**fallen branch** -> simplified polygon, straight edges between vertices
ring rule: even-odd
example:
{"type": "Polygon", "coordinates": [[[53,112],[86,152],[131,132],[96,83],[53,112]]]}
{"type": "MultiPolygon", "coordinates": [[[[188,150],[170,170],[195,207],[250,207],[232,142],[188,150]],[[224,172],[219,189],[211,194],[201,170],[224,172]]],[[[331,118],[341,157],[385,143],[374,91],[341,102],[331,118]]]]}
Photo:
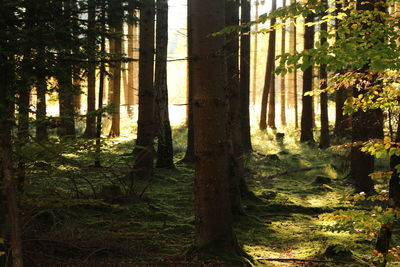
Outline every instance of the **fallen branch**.
{"type": "Polygon", "coordinates": [[[289,170],[275,174],[264,177],[262,178],[267,179],[272,179],[281,176],[289,174],[301,172],[317,169],[321,169],[325,167],[326,166],[316,166],[312,167],[307,167],[294,170],[289,170]]]}
{"type": "Polygon", "coordinates": [[[306,262],[325,263],[332,263],[347,264],[351,264],[355,262],[336,261],[324,260],[308,259],[304,259],[286,258],[258,258],[257,261],[271,261],[288,262],[292,261],[297,262],[306,262]]]}

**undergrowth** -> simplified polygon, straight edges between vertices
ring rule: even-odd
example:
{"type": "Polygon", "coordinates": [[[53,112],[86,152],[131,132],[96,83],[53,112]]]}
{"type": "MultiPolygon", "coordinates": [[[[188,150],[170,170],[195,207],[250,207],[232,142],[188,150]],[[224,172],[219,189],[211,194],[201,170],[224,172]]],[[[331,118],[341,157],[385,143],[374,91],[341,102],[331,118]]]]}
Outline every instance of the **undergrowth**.
{"type": "MultiPolygon", "coordinates": [[[[206,260],[186,257],[185,253],[194,243],[194,168],[179,162],[185,151],[186,132],[184,128],[175,128],[174,135],[176,169],[168,170],[156,169],[152,178],[148,180],[138,180],[127,175],[133,167],[132,149],[135,141],[121,139],[104,141],[102,156],[102,168],[93,168],[93,140],[81,140],[74,142],[52,142],[43,147],[36,144],[31,144],[25,156],[30,159],[24,196],[22,200],[24,249],[28,266],[225,266],[221,259],[213,258],[206,260]],[[125,190],[132,181],[132,191],[125,190]]],[[[247,216],[235,218],[234,228],[241,246],[256,260],[255,266],[364,266],[370,261],[374,242],[355,233],[347,231],[328,231],[323,227],[326,223],[320,216],[340,210],[358,209],[355,203],[347,199],[353,192],[353,184],[347,177],[348,167],[348,151],[341,149],[320,150],[313,144],[306,145],[297,143],[297,132],[287,133],[284,139],[276,141],[273,133],[257,132],[253,138],[254,153],[246,158],[246,180],[258,199],[244,200],[244,206],[247,216]],[[280,259],[318,260],[321,262],[303,261],[272,261],[273,258],[280,259]],[[348,258],[340,257],[341,250],[349,251],[348,258]],[[333,247],[334,256],[326,252],[333,247]]],[[[381,161],[378,165],[385,169],[386,160],[381,161]]]]}

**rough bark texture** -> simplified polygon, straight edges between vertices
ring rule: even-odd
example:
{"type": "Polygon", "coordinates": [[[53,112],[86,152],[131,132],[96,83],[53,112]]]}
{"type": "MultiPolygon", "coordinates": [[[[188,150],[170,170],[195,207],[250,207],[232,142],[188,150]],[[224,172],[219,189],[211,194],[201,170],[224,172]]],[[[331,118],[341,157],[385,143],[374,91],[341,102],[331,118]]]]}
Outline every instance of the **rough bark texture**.
{"type": "MultiPolygon", "coordinates": [[[[19,218],[17,188],[17,181],[15,176],[12,155],[13,155],[12,130],[14,115],[14,105],[13,100],[14,94],[11,83],[14,81],[13,64],[11,59],[1,55],[0,72],[0,125],[1,129],[0,134],[0,157],[3,177],[1,181],[3,196],[5,196],[10,230],[10,243],[12,258],[12,267],[23,267],[23,259],[21,233],[19,218]]],[[[0,40],[0,47],[3,47],[5,40],[0,40]]]]}
{"type": "Polygon", "coordinates": [[[96,75],[96,64],[94,63],[96,58],[96,38],[95,34],[96,26],[95,22],[96,20],[96,7],[95,0],[88,0],[88,17],[87,50],[89,60],[89,64],[87,70],[87,108],[86,127],[84,135],[87,137],[91,138],[95,137],[96,127],[95,129],[96,118],[94,113],[95,109],[96,95],[95,97],[96,75]]]}
{"type": "Polygon", "coordinates": [[[194,71],[193,75],[197,76],[196,80],[203,81],[195,84],[194,96],[195,152],[196,156],[195,181],[195,204],[196,246],[201,250],[205,251],[215,248],[236,254],[239,249],[232,228],[232,221],[231,206],[229,194],[229,181],[228,177],[229,159],[229,145],[227,133],[227,105],[225,91],[225,68],[223,51],[225,43],[223,36],[209,38],[211,34],[225,27],[225,0],[193,0],[193,23],[193,32],[192,37],[193,41],[194,71]]]}
{"type": "MultiPolygon", "coordinates": [[[[240,40],[240,104],[241,126],[241,131],[242,145],[244,153],[249,153],[252,151],[251,138],[250,115],[249,108],[250,104],[250,54],[251,40],[249,32],[251,27],[247,27],[242,29],[242,34],[240,40]]],[[[241,0],[241,23],[244,24],[250,22],[251,16],[251,5],[250,1],[246,0],[241,0]]],[[[255,97],[255,90],[253,90],[253,97],[255,97]]]]}
{"type": "MultiPolygon", "coordinates": [[[[300,142],[310,142],[314,141],[313,136],[313,124],[312,115],[313,111],[312,98],[311,96],[307,96],[304,94],[312,90],[313,80],[313,67],[311,66],[304,71],[303,76],[303,91],[302,102],[301,127],[301,135],[300,142]]],[[[314,26],[305,26],[304,43],[304,50],[308,50],[314,48],[314,26]]],[[[305,20],[305,23],[310,23],[314,21],[314,14],[308,14],[305,20]]]]}
{"type": "MultiPolygon", "coordinates": [[[[128,81],[126,91],[126,102],[128,115],[132,118],[134,114],[133,115],[135,100],[135,96],[134,92],[135,88],[135,65],[134,61],[130,61],[128,64],[128,81]]],[[[135,55],[135,42],[137,38],[136,31],[136,26],[132,24],[128,24],[128,58],[133,59],[135,55]]],[[[131,9],[129,11],[129,15],[132,16],[134,15],[134,11],[135,10],[131,9]]]]}
{"type": "Polygon", "coordinates": [[[173,157],[173,153],[172,134],[169,117],[168,99],[167,76],[168,37],[168,0],[157,0],[156,6],[157,10],[156,41],[156,52],[155,75],[155,91],[156,95],[155,102],[156,108],[155,117],[157,125],[157,134],[158,140],[157,159],[156,166],[159,168],[174,168],[173,157]]]}
{"type": "Polygon", "coordinates": [[[154,150],[153,146],[155,130],[154,119],[154,102],[155,92],[153,84],[154,62],[154,30],[155,0],[147,0],[142,3],[140,11],[140,35],[139,70],[139,105],[138,128],[136,145],[137,155],[135,166],[135,171],[141,176],[149,176],[153,169],[154,150]]]}
{"type": "MultiPolygon", "coordinates": [[[[268,52],[266,68],[264,88],[263,90],[261,108],[260,118],[260,122],[259,126],[260,130],[265,130],[267,127],[267,109],[270,92],[272,87],[275,83],[275,77],[273,73],[275,66],[275,53],[276,35],[276,31],[274,30],[270,32],[269,37],[268,52]]],[[[276,8],[276,0],[272,0],[272,7],[271,11],[274,11],[276,8]]],[[[271,22],[271,27],[275,25],[276,19],[272,17],[271,22]]]]}

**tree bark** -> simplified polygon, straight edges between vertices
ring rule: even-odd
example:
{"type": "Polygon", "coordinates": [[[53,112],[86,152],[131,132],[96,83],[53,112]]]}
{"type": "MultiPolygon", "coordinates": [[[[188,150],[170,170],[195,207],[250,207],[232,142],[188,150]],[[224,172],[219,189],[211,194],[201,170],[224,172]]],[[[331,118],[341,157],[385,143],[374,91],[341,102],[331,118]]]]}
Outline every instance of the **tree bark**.
{"type": "Polygon", "coordinates": [[[123,24],[123,15],[122,4],[117,1],[113,5],[110,16],[110,27],[115,28],[114,43],[114,47],[115,57],[116,61],[114,62],[113,83],[112,97],[111,102],[114,106],[112,116],[112,124],[110,132],[110,137],[120,137],[120,117],[121,95],[121,68],[122,64],[121,60],[122,54],[122,46],[123,24]]]}
{"type": "MultiPolygon", "coordinates": [[[[321,112],[320,116],[321,124],[321,133],[319,147],[322,148],[326,148],[330,146],[329,122],[328,111],[328,95],[326,91],[320,95],[320,106],[321,112]]],[[[327,82],[328,78],[327,67],[324,63],[320,67],[320,89],[324,91],[327,87],[327,82]]],[[[327,23],[325,22],[321,24],[321,30],[322,34],[327,33],[328,27],[327,23]]],[[[326,44],[328,38],[324,37],[320,38],[321,45],[326,44]]],[[[328,8],[327,0],[323,0],[323,5],[328,8]]],[[[326,13],[322,14],[325,15],[326,13]]]]}
{"type": "Polygon", "coordinates": [[[167,67],[168,45],[168,0],[157,0],[156,5],[157,12],[156,37],[156,52],[155,75],[155,89],[156,95],[155,99],[156,111],[155,115],[156,117],[157,128],[158,146],[156,167],[161,168],[174,168],[173,154],[172,134],[169,117],[168,97],[167,78],[167,67]]]}
{"type": "MultiPolygon", "coordinates": [[[[243,152],[249,154],[252,150],[251,137],[250,116],[250,112],[249,110],[250,104],[250,55],[251,39],[249,31],[250,31],[250,27],[246,27],[242,29],[242,34],[240,40],[240,104],[241,126],[241,133],[243,152]]],[[[241,0],[241,24],[245,24],[251,21],[251,5],[250,1],[246,0],[241,0]]],[[[252,92],[255,94],[255,91],[252,92]]]]}
{"type": "Polygon", "coordinates": [[[226,68],[223,52],[225,43],[224,36],[210,37],[211,34],[220,30],[225,27],[225,0],[193,0],[193,23],[193,31],[192,35],[193,41],[194,71],[193,75],[203,83],[196,83],[194,93],[194,124],[196,164],[195,173],[195,205],[196,245],[199,250],[212,252],[216,248],[235,254],[240,250],[233,232],[231,206],[229,194],[229,181],[228,177],[229,161],[229,145],[227,131],[228,110],[225,91],[226,86],[225,82],[226,68]]]}
{"type": "MultiPolygon", "coordinates": [[[[130,61],[128,64],[128,77],[127,92],[126,97],[127,111],[130,118],[133,118],[134,113],[134,104],[135,104],[134,100],[135,96],[134,91],[135,87],[134,82],[135,70],[134,61],[130,61]]],[[[135,39],[137,38],[135,28],[136,26],[132,24],[128,24],[128,57],[133,60],[135,53],[135,39]]],[[[134,16],[134,11],[132,7],[129,11],[130,16],[134,16]]]]}
{"type": "MultiPolygon", "coordinates": [[[[257,80],[258,50],[258,34],[254,34],[254,49],[253,56],[254,54],[253,65],[253,73],[252,78],[253,82],[252,91],[252,105],[255,106],[257,102],[257,80]]],[[[255,2],[255,19],[259,19],[259,1],[257,0],[255,2]]],[[[251,1],[249,1],[243,0],[241,5],[246,7],[247,2],[249,6],[249,10],[251,10],[251,1]],[[246,2],[246,3],[242,3],[244,2],[246,2]]],[[[258,24],[255,24],[255,32],[258,32],[259,26],[258,24]]],[[[251,11],[250,13],[250,17],[249,22],[251,19],[251,11]]],[[[245,15],[245,13],[241,13],[244,14],[241,16],[245,15]]]]}
{"type": "MultiPolygon", "coordinates": [[[[303,108],[302,106],[301,125],[301,135],[300,142],[314,142],[313,135],[313,124],[312,115],[313,111],[312,98],[311,96],[305,96],[306,93],[312,90],[313,80],[313,67],[311,66],[304,71],[303,76],[303,93],[302,100],[303,108]]],[[[314,26],[305,26],[304,43],[304,50],[307,51],[314,47],[314,26]]],[[[305,20],[305,24],[314,22],[314,14],[310,13],[312,14],[308,14],[305,20]]]]}
{"type": "Polygon", "coordinates": [[[187,93],[188,91],[187,98],[188,107],[187,110],[187,127],[188,131],[187,136],[187,145],[185,155],[181,162],[190,163],[195,163],[194,146],[194,136],[193,113],[193,97],[194,91],[193,59],[194,61],[193,54],[192,33],[193,29],[192,28],[193,12],[196,12],[193,9],[193,4],[191,0],[188,0],[187,3],[187,36],[188,34],[187,43],[188,62],[187,69],[187,87],[188,85],[187,93]]]}
{"type": "Polygon", "coordinates": [[[88,18],[87,47],[87,51],[89,60],[89,64],[87,70],[88,71],[87,78],[87,104],[86,127],[84,136],[90,138],[94,138],[96,131],[96,117],[94,113],[95,109],[96,101],[95,91],[96,85],[96,64],[94,63],[96,58],[96,36],[95,32],[96,28],[96,0],[88,0],[88,18]]]}
{"type": "Polygon", "coordinates": [[[136,145],[137,155],[135,163],[135,172],[141,176],[148,176],[152,173],[153,167],[154,149],[153,145],[155,132],[154,113],[154,105],[155,91],[153,83],[154,65],[154,30],[155,0],[147,0],[142,3],[140,14],[140,39],[139,72],[139,106],[138,129],[136,145]]]}
{"type": "MultiPolygon", "coordinates": [[[[269,97],[271,89],[275,84],[275,78],[273,73],[275,66],[275,53],[276,35],[276,31],[272,30],[269,34],[268,54],[267,59],[265,78],[265,81],[263,90],[261,107],[260,120],[260,125],[259,123],[260,130],[265,130],[267,127],[267,108],[269,101],[269,97]]],[[[272,0],[272,7],[271,12],[276,10],[276,0],[272,0]]],[[[276,19],[272,17],[270,27],[274,27],[276,19]]]]}
{"type": "MultiPolygon", "coordinates": [[[[298,124],[298,116],[297,85],[297,71],[295,68],[289,75],[289,96],[290,94],[289,101],[289,106],[294,108],[294,118],[295,128],[297,129],[299,125],[298,124]]],[[[297,35],[296,29],[295,22],[296,24],[296,20],[295,18],[291,19],[293,20],[290,25],[289,44],[289,52],[292,56],[293,55],[297,52],[296,46],[297,42],[296,33],[297,35]]],[[[297,0],[290,0],[290,4],[295,4],[297,0]]]]}

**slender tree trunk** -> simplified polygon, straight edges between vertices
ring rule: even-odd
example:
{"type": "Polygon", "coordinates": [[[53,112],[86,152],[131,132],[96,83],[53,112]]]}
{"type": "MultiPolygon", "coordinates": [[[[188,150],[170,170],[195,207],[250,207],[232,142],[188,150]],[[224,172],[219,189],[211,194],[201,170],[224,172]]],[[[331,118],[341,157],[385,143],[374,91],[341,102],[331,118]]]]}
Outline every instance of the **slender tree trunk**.
{"type": "MultiPolygon", "coordinates": [[[[280,90],[280,110],[281,126],[286,126],[286,76],[283,72],[281,75],[280,90]]],[[[286,30],[284,26],[281,30],[282,35],[281,42],[281,55],[284,55],[286,51],[286,30]]],[[[286,0],[282,0],[282,7],[286,7],[286,0]]],[[[286,21],[282,21],[283,24],[286,21]]]]}
{"type": "MultiPolygon", "coordinates": [[[[294,118],[295,128],[297,129],[299,125],[298,124],[298,116],[297,85],[297,71],[295,68],[289,75],[289,86],[288,90],[289,92],[289,107],[293,107],[294,109],[294,118]]],[[[296,29],[295,22],[296,24],[296,20],[295,17],[292,21],[290,25],[289,44],[289,53],[293,55],[297,52],[296,46],[297,42],[296,33],[297,35],[296,29]]],[[[290,0],[290,4],[295,4],[297,0],[290,0]]]]}
{"type": "MultiPolygon", "coordinates": [[[[259,123],[260,130],[265,130],[267,127],[267,109],[270,92],[275,83],[274,75],[273,72],[275,64],[275,53],[276,35],[276,31],[272,30],[269,34],[268,54],[267,59],[265,78],[264,89],[263,89],[260,118],[260,125],[259,123]]],[[[271,12],[276,10],[276,0],[272,0],[272,7],[271,12]]],[[[271,28],[274,27],[276,20],[275,18],[271,18],[271,28]]]]}
{"type": "MultiPolygon", "coordinates": [[[[252,150],[251,138],[250,115],[249,107],[250,105],[250,56],[251,38],[249,32],[251,27],[247,27],[242,29],[242,34],[240,40],[240,104],[241,126],[241,133],[243,152],[246,153],[250,153],[252,150]]],[[[241,0],[241,23],[245,24],[251,21],[251,2],[247,0],[241,0]]],[[[253,89],[253,99],[256,93],[253,89]]],[[[255,98],[253,103],[255,105],[255,98]]],[[[256,72],[255,68],[253,71],[256,72]]]]}
{"type": "Polygon", "coordinates": [[[140,14],[140,33],[139,78],[139,106],[138,129],[136,145],[137,155],[135,166],[135,171],[141,176],[149,176],[153,169],[154,148],[153,145],[155,132],[154,113],[154,105],[155,91],[153,83],[154,63],[154,26],[155,4],[155,0],[147,0],[142,3],[140,14]]]}
{"type": "Polygon", "coordinates": [[[46,77],[44,73],[44,70],[42,70],[36,75],[37,77],[37,81],[36,86],[37,96],[36,119],[36,140],[40,142],[46,141],[48,140],[48,136],[46,118],[47,120],[46,113],[47,107],[46,102],[46,98],[47,84],[46,77]]]}
{"type": "Polygon", "coordinates": [[[113,8],[111,16],[111,22],[110,20],[111,27],[115,29],[114,44],[115,53],[115,57],[113,79],[113,91],[111,103],[114,105],[112,116],[112,124],[110,132],[111,137],[120,137],[120,117],[121,95],[121,68],[122,64],[121,60],[122,54],[122,45],[123,23],[123,18],[122,3],[117,2],[113,3],[113,8]]]}
{"type": "Polygon", "coordinates": [[[188,57],[187,76],[187,83],[188,89],[187,100],[188,104],[187,113],[187,126],[188,130],[187,139],[187,146],[185,155],[181,162],[190,163],[195,163],[194,146],[194,136],[193,113],[193,97],[194,91],[193,63],[194,59],[192,50],[193,48],[192,39],[192,19],[194,10],[193,9],[193,4],[191,0],[187,0],[188,15],[187,16],[187,36],[188,34],[187,43],[188,41],[187,48],[188,57]]]}
{"type": "MultiPolygon", "coordinates": [[[[134,78],[135,72],[134,65],[134,61],[130,61],[128,64],[128,80],[126,101],[127,107],[127,111],[130,118],[133,118],[134,106],[134,87],[135,89],[134,82],[134,78]]],[[[132,24],[128,24],[128,56],[130,59],[134,59],[134,54],[135,46],[134,44],[136,36],[135,33],[135,28],[136,26],[132,24]]],[[[134,10],[130,8],[129,13],[132,17],[134,14],[134,10]]]]}
{"type": "Polygon", "coordinates": [[[204,82],[195,85],[194,96],[195,152],[196,156],[195,185],[196,247],[203,251],[223,250],[235,254],[239,254],[240,250],[233,232],[231,206],[229,194],[229,180],[228,176],[229,162],[229,145],[227,133],[228,108],[226,102],[225,85],[226,66],[224,62],[224,56],[221,52],[224,48],[225,42],[223,36],[209,38],[211,34],[225,27],[225,0],[193,0],[193,26],[193,54],[196,59],[193,63],[195,78],[204,82]]]}
{"type": "Polygon", "coordinates": [[[275,67],[275,60],[274,60],[272,69],[271,80],[271,84],[269,92],[268,114],[268,125],[271,129],[275,130],[276,128],[275,120],[276,116],[276,92],[275,73],[274,75],[275,67]]]}
{"type": "MultiPolygon", "coordinates": [[[[321,134],[319,148],[326,148],[330,146],[329,122],[328,111],[328,97],[327,92],[323,92],[320,97],[320,103],[321,113],[320,117],[321,121],[321,134]]],[[[320,89],[324,91],[327,87],[327,82],[328,76],[327,71],[327,67],[324,63],[320,67],[320,89]]],[[[321,32],[327,33],[328,28],[326,22],[321,24],[321,32]]],[[[321,37],[321,45],[325,45],[327,41],[326,37],[321,37]]],[[[323,0],[323,5],[328,8],[327,0],[323,0]]]]}
{"type": "Polygon", "coordinates": [[[88,30],[87,37],[88,41],[87,46],[88,52],[87,50],[89,61],[87,79],[87,108],[86,127],[85,131],[84,136],[91,138],[95,137],[96,129],[96,118],[94,113],[95,109],[96,101],[95,93],[96,81],[96,64],[94,63],[96,58],[96,37],[95,33],[96,27],[96,0],[88,0],[88,30]]]}
{"type": "MultiPolygon", "coordinates": [[[[253,69],[253,73],[252,78],[253,82],[252,91],[252,102],[253,106],[256,105],[257,101],[257,74],[258,54],[258,34],[254,34],[254,50],[253,69]]],[[[259,2],[260,1],[256,0],[255,5],[255,19],[258,19],[259,15],[259,2]]],[[[242,6],[247,4],[248,2],[249,8],[247,9],[251,10],[251,1],[242,0],[242,6]]],[[[255,24],[255,32],[258,32],[259,27],[258,24],[255,24]]],[[[251,19],[251,14],[250,12],[250,17],[249,22],[251,19]]],[[[244,12],[242,16],[245,15],[244,12]]]]}
{"type": "MultiPolygon", "coordinates": [[[[302,100],[303,108],[302,106],[301,127],[301,136],[300,141],[305,142],[314,141],[313,136],[313,128],[312,115],[313,111],[312,98],[311,96],[305,96],[306,93],[312,90],[313,80],[313,67],[311,66],[304,71],[303,76],[303,93],[302,100]]],[[[304,44],[304,50],[308,50],[314,48],[314,26],[309,26],[305,25],[304,44]]],[[[314,14],[310,13],[312,14],[308,14],[305,20],[305,24],[314,22],[314,14]]]]}
{"type": "Polygon", "coordinates": [[[168,45],[168,0],[157,0],[156,5],[157,10],[156,39],[156,52],[155,75],[155,88],[156,96],[155,100],[156,110],[157,135],[158,139],[157,161],[156,166],[159,168],[174,168],[173,157],[173,153],[172,134],[169,117],[167,80],[167,67],[168,45]]]}
{"type": "MultiPolygon", "coordinates": [[[[95,163],[95,167],[101,167],[101,156],[100,158],[101,150],[101,145],[102,123],[102,117],[103,113],[101,111],[103,107],[104,88],[105,82],[105,75],[106,69],[105,64],[102,59],[100,66],[99,88],[98,95],[98,111],[96,121],[96,146],[95,163]]],[[[106,13],[105,6],[106,0],[101,0],[101,17],[102,23],[101,28],[103,32],[107,31],[106,30],[106,23],[105,25],[106,13]]],[[[105,45],[106,41],[104,33],[103,35],[101,37],[100,51],[102,55],[106,52],[106,47],[105,45]]]]}

